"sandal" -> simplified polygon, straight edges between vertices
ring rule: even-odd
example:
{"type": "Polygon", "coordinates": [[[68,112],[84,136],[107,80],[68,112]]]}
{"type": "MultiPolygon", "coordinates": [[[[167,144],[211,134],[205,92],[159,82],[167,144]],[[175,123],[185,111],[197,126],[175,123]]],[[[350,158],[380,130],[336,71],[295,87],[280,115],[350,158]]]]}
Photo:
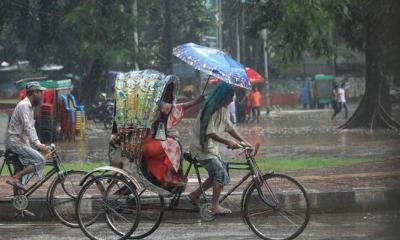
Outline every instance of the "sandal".
{"type": "Polygon", "coordinates": [[[6,183],[18,189],[20,189],[24,191],[26,191],[25,187],[22,183],[17,180],[6,180],[6,183]]]}

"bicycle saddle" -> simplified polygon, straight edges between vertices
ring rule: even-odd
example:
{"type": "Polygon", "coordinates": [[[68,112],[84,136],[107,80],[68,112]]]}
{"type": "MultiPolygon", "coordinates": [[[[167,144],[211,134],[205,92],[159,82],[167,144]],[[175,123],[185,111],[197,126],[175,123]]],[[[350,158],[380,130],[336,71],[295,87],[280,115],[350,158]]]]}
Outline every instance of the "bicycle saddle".
{"type": "Polygon", "coordinates": [[[7,148],[4,155],[5,157],[5,161],[8,163],[19,163],[19,158],[17,154],[12,151],[8,149],[7,148]]]}
{"type": "Polygon", "coordinates": [[[185,160],[186,160],[191,163],[197,163],[197,160],[194,158],[192,156],[190,152],[184,152],[183,156],[185,160]]]}

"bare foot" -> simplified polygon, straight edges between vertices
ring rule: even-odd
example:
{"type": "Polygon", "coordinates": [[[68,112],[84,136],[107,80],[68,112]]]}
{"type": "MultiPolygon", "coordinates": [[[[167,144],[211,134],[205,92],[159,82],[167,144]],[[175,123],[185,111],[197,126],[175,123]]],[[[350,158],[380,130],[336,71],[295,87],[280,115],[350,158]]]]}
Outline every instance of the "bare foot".
{"type": "Polygon", "coordinates": [[[218,209],[214,209],[213,207],[213,213],[217,215],[223,215],[230,214],[233,212],[230,209],[226,208],[223,207],[219,205],[217,208],[218,209]]]}
{"type": "Polygon", "coordinates": [[[12,177],[10,180],[6,180],[6,183],[12,186],[17,189],[21,189],[25,191],[26,190],[25,187],[19,180],[12,177]]]}

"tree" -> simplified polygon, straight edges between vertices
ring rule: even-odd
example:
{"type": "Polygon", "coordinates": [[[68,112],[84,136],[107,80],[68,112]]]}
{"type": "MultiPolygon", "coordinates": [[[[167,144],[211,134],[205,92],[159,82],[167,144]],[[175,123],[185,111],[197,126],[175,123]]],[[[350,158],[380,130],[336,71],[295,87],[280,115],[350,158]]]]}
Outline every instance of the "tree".
{"type": "Polygon", "coordinates": [[[368,127],[372,129],[383,127],[396,129],[400,129],[400,124],[391,118],[391,106],[389,78],[399,79],[400,75],[398,71],[400,60],[398,56],[400,52],[399,46],[400,42],[398,31],[400,24],[398,13],[400,9],[400,5],[398,1],[387,0],[378,2],[373,0],[369,1],[353,1],[346,4],[349,18],[338,19],[339,25],[339,31],[350,46],[365,52],[366,64],[366,90],[360,104],[353,115],[341,128],[347,128],[368,127]]]}
{"type": "Polygon", "coordinates": [[[270,50],[283,64],[299,57],[306,51],[316,56],[329,56],[336,51],[329,35],[333,33],[339,34],[350,47],[364,52],[366,60],[366,91],[357,109],[353,115],[341,128],[367,127],[372,129],[381,127],[400,128],[399,124],[390,117],[390,104],[388,78],[390,77],[398,80],[398,60],[391,64],[386,64],[388,59],[395,59],[399,54],[399,37],[396,29],[400,29],[397,13],[400,9],[398,1],[392,0],[379,1],[365,0],[349,1],[345,0],[337,1],[319,1],[311,0],[293,1],[287,0],[279,1],[272,0],[268,1],[254,1],[255,18],[253,20],[253,26],[250,30],[249,34],[256,34],[259,30],[266,28],[271,31],[270,50]]]}
{"type": "Polygon", "coordinates": [[[74,71],[83,75],[81,87],[82,99],[86,105],[90,105],[108,69],[114,69],[124,71],[136,69],[154,68],[164,72],[171,72],[172,60],[172,47],[187,41],[199,42],[203,33],[209,28],[210,22],[206,11],[205,0],[192,1],[178,0],[157,0],[153,1],[119,0],[112,1],[104,0],[45,0],[18,2],[8,0],[0,2],[0,57],[14,61],[18,59],[27,59],[36,67],[48,62],[62,64],[69,71],[74,71]]]}

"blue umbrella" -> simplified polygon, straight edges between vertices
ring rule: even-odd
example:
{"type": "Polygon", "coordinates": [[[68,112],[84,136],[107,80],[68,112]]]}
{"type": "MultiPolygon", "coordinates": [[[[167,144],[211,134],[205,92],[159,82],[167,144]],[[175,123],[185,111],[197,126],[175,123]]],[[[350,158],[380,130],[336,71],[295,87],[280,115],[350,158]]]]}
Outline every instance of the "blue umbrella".
{"type": "Polygon", "coordinates": [[[186,43],[178,46],[173,49],[173,54],[177,57],[184,61],[196,69],[201,71],[209,75],[217,78],[230,84],[244,88],[249,89],[251,88],[249,80],[243,65],[233,59],[228,55],[222,51],[215,49],[206,47],[192,43],[186,43]]]}

